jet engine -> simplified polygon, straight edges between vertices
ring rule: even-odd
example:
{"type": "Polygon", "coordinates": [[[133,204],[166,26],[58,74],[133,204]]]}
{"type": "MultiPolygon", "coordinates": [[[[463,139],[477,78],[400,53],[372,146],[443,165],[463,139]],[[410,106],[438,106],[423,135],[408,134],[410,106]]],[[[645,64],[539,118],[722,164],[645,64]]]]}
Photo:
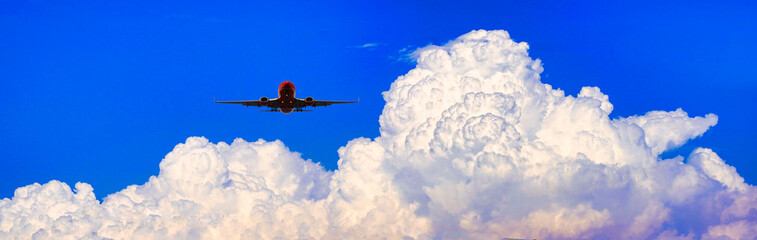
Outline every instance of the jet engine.
{"type": "Polygon", "coordinates": [[[262,106],[267,106],[269,102],[269,98],[265,97],[261,97],[259,101],[259,105],[262,106]]]}
{"type": "Polygon", "coordinates": [[[308,97],[304,99],[306,107],[307,106],[313,106],[314,102],[314,98],[312,97],[308,97]]]}

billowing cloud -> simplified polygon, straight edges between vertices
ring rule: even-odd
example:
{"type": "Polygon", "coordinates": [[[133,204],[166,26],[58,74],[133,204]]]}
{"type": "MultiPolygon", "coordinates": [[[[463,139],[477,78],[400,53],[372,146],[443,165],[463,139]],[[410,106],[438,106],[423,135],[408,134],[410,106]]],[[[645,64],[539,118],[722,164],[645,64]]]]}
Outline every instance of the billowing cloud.
{"type": "Polygon", "coordinates": [[[67,184],[55,181],[18,188],[13,198],[0,200],[0,239],[351,239],[359,238],[426,239],[489,239],[508,238],[573,239],[595,238],[608,239],[753,239],[757,237],[757,190],[710,149],[698,148],[686,157],[662,159],[658,155],[701,135],[718,121],[714,114],[691,117],[682,110],[650,112],[645,115],[614,119],[608,117],[614,106],[598,87],[584,87],[577,96],[566,96],[564,92],[540,81],[541,62],[528,57],[528,44],[514,42],[505,31],[472,31],[442,46],[425,46],[414,53],[418,66],[397,79],[383,95],[387,103],[380,118],[381,134],[377,139],[356,138],[339,149],[338,170],[328,171],[285,147],[280,141],[213,143],[202,137],[192,137],[180,144],[160,162],[160,173],[141,185],[134,185],[98,201],[87,183],[77,183],[72,190],[67,184]]]}

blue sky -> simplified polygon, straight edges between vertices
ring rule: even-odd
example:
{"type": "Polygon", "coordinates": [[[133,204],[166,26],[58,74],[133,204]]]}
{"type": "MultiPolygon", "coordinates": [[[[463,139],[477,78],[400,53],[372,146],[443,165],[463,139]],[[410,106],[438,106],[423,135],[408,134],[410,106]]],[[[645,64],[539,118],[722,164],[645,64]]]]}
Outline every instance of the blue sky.
{"type": "Polygon", "coordinates": [[[141,184],[157,173],[160,160],[177,144],[192,136],[205,136],[214,142],[231,141],[235,138],[282,140],[287,146],[330,169],[336,169],[337,149],[353,138],[378,136],[378,119],[384,104],[381,94],[398,77],[414,67],[401,50],[443,43],[475,29],[506,29],[516,41],[529,42],[531,57],[543,60],[542,81],[575,96],[582,86],[598,86],[616,107],[611,117],[637,115],[652,110],[674,110],[680,107],[694,117],[715,112],[720,122],[701,137],[663,156],[687,155],[695,147],[710,147],[752,184],[757,180],[757,168],[751,163],[757,104],[757,46],[757,8],[754,3],[683,2],[627,2],[578,5],[574,3],[537,1],[501,1],[465,3],[431,1],[366,3],[344,2],[257,2],[235,3],[132,2],[128,3],[36,1],[0,1],[0,137],[0,177],[0,198],[11,197],[16,187],[56,179],[72,184],[80,181],[90,183],[99,198],[133,184],[141,184]],[[284,115],[260,112],[256,109],[212,103],[213,96],[224,100],[257,99],[261,96],[275,97],[277,84],[288,79],[296,84],[299,96],[327,100],[362,100],[359,104],[336,106],[308,113],[284,115]],[[377,45],[367,48],[358,47],[373,43],[377,45]]]}

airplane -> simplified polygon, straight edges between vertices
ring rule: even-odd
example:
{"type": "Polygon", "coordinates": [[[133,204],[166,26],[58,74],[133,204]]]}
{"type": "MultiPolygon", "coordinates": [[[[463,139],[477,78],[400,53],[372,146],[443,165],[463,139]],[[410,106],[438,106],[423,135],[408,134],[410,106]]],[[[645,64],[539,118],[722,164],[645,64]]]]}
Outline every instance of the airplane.
{"type": "Polygon", "coordinates": [[[268,110],[262,110],[260,111],[275,112],[281,112],[287,114],[293,112],[313,111],[302,109],[309,106],[312,107],[323,106],[325,107],[333,104],[352,103],[358,103],[359,101],[330,101],[316,100],[312,97],[307,97],[303,99],[295,98],[295,87],[293,83],[289,81],[283,81],[278,88],[278,98],[272,99],[265,97],[261,97],[260,100],[236,101],[213,101],[216,103],[239,104],[246,106],[268,107],[268,110]]]}

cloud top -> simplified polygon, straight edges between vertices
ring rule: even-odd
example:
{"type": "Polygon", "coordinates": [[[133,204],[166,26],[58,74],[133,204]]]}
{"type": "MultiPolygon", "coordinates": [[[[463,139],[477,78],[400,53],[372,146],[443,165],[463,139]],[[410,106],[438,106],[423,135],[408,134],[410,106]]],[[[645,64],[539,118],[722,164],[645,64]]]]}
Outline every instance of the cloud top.
{"type": "Polygon", "coordinates": [[[97,202],[90,185],[78,182],[72,190],[67,184],[55,181],[18,188],[13,198],[0,200],[0,238],[177,239],[342,239],[346,238],[469,239],[525,238],[562,239],[597,238],[632,239],[757,238],[757,191],[710,149],[698,148],[688,156],[662,160],[658,155],[699,136],[717,123],[717,115],[690,117],[683,110],[653,111],[641,116],[612,119],[608,117],[614,106],[598,87],[585,87],[575,97],[540,81],[541,61],[528,57],[528,44],[514,42],[505,31],[472,31],[442,46],[428,46],[414,51],[417,67],[397,79],[383,96],[387,103],[380,118],[380,136],[375,139],[356,138],[339,149],[338,170],[328,171],[287,148],[281,141],[210,143],[206,138],[194,137],[179,145],[160,162],[160,173],[141,185],[132,185],[97,202]]]}

